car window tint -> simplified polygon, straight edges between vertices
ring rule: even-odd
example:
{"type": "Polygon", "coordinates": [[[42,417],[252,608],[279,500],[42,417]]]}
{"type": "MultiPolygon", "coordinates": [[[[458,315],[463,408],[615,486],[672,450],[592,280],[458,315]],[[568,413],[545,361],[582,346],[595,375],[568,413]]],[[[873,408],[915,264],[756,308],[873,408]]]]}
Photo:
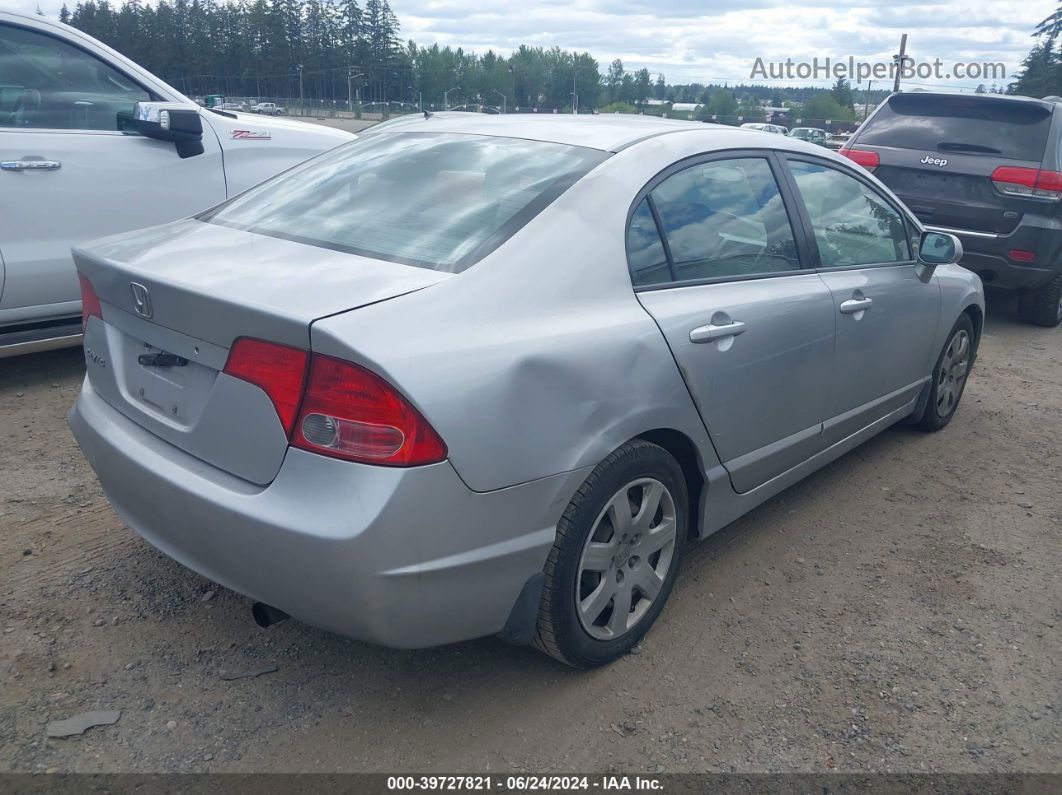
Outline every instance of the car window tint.
{"type": "Polygon", "coordinates": [[[666,179],[650,192],[671,252],[674,278],[679,281],[790,271],[800,267],[792,230],[777,184],[767,161],[762,158],[740,158],[708,162],[692,166],[666,179]]]}
{"type": "Polygon", "coordinates": [[[627,252],[632,281],[635,286],[642,286],[670,282],[672,278],[666,255],[658,229],[647,199],[643,199],[632,216],[627,235],[627,252]]]}
{"type": "Polygon", "coordinates": [[[56,38],[13,26],[0,25],[0,127],[59,129],[120,130],[119,113],[124,118],[130,118],[135,102],[150,100],[151,95],[124,75],[87,53],[56,38]]]}
{"type": "Polygon", "coordinates": [[[409,133],[383,131],[367,134],[268,181],[202,215],[199,219],[257,233],[365,256],[452,273],[465,270],[513,235],[566,189],[609,155],[597,149],[520,139],[450,133],[409,133]]]}
{"type": "Polygon", "coordinates": [[[879,195],[860,181],[833,168],[804,161],[790,161],[789,165],[809,215],[820,254],[821,267],[855,266],[910,260],[905,224],[900,214],[879,195]]]}

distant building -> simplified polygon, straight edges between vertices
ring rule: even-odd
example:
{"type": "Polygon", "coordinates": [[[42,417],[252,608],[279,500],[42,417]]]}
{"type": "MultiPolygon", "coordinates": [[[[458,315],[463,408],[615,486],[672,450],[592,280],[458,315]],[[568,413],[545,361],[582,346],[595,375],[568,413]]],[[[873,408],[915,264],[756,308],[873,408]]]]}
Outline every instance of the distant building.
{"type": "Polygon", "coordinates": [[[691,113],[696,111],[702,107],[702,103],[672,103],[672,110],[678,112],[684,112],[691,113]]]}

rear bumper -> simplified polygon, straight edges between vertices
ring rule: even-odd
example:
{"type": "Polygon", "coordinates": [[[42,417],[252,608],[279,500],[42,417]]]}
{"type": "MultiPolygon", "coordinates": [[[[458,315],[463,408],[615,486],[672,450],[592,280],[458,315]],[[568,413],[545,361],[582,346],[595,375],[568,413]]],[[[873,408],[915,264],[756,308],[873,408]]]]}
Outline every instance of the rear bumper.
{"type": "Polygon", "coordinates": [[[979,274],[986,285],[1015,290],[1036,289],[1045,285],[1062,269],[1062,223],[1052,218],[1027,216],[1012,233],[997,235],[954,228],[928,227],[955,234],[962,242],[964,255],[959,264],[979,274]],[[1012,260],[1009,255],[1011,250],[1034,251],[1035,259],[1029,263],[1012,260]]]}
{"type": "Polygon", "coordinates": [[[120,517],[141,536],[175,560],[226,587],[283,610],[303,622],[358,639],[399,648],[431,646],[499,633],[505,626],[524,584],[541,570],[552,544],[558,519],[586,472],[567,473],[488,493],[470,492],[448,462],[408,469],[365,466],[334,460],[291,448],[275,480],[264,488],[236,478],[187,454],[132,423],[102,400],[87,381],[68,419],[75,436],[120,517]]]}

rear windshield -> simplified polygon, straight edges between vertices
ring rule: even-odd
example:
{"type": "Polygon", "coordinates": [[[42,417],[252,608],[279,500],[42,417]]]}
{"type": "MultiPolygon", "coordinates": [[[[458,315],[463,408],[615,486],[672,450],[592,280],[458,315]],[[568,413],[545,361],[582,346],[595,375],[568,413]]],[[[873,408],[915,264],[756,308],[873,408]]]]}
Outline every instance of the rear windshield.
{"type": "Polygon", "coordinates": [[[996,100],[978,97],[963,97],[921,96],[913,94],[893,96],[870,121],[859,135],[858,143],[913,149],[970,154],[1034,161],[1042,161],[1050,127],[1051,111],[1039,105],[1012,100],[996,100]]]}
{"type": "Polygon", "coordinates": [[[268,181],[200,216],[201,220],[302,243],[451,273],[461,272],[504,242],[577,180],[607,157],[607,152],[580,147],[516,139],[445,133],[386,133],[382,131],[361,138],[268,181]]]}

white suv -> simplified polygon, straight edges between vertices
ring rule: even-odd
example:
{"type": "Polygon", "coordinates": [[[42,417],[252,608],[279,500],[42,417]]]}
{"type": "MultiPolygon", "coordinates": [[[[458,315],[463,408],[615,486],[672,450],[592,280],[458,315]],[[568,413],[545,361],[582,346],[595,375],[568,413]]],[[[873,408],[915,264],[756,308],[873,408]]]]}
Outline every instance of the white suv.
{"type": "Polygon", "coordinates": [[[81,335],[79,284],[70,254],[71,246],[97,237],[172,221],[194,214],[308,158],[354,138],[353,134],[325,127],[272,118],[253,118],[205,109],[115,51],[76,29],[44,18],[0,11],[0,257],[0,357],[78,343],[81,335]]]}

